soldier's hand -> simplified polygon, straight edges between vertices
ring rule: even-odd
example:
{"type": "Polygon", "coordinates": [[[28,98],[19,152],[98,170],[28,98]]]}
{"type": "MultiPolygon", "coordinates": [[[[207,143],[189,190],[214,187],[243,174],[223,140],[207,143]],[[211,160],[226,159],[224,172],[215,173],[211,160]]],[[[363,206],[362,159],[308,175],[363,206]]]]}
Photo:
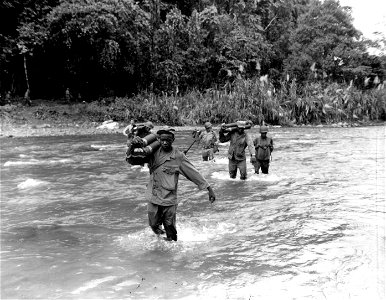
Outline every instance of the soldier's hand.
{"type": "Polygon", "coordinates": [[[142,145],[143,143],[142,137],[141,139],[139,136],[135,136],[132,141],[132,143],[138,145],[142,145]]]}
{"type": "Polygon", "coordinates": [[[192,132],[192,136],[193,138],[197,138],[199,136],[200,132],[198,129],[194,129],[192,132]]]}
{"type": "Polygon", "coordinates": [[[226,130],[225,123],[222,123],[220,127],[219,133],[220,132],[222,133],[226,130]]]}
{"type": "Polygon", "coordinates": [[[216,197],[214,192],[212,188],[209,186],[208,189],[209,196],[209,200],[212,204],[216,199],[216,197]]]}
{"type": "Polygon", "coordinates": [[[255,155],[252,155],[250,159],[250,161],[252,164],[257,162],[255,155]]]}

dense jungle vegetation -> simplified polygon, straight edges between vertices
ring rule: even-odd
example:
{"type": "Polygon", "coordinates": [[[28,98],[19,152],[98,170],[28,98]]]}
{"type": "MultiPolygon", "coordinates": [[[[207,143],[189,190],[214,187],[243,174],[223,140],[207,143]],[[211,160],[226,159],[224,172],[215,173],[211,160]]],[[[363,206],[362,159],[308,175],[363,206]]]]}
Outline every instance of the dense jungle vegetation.
{"type": "Polygon", "coordinates": [[[186,124],[231,122],[237,119],[251,119],[256,125],[264,121],[271,124],[313,124],[365,120],[386,120],[386,68],[385,37],[381,35],[378,41],[366,40],[354,26],[349,7],[343,7],[335,0],[54,0],[4,0],[0,10],[0,90],[3,104],[21,98],[58,100],[62,99],[70,103],[87,102],[79,107],[82,114],[96,121],[111,118],[120,121],[133,119],[180,125],[186,124]],[[378,48],[378,55],[372,55],[366,51],[369,47],[378,48]]]}

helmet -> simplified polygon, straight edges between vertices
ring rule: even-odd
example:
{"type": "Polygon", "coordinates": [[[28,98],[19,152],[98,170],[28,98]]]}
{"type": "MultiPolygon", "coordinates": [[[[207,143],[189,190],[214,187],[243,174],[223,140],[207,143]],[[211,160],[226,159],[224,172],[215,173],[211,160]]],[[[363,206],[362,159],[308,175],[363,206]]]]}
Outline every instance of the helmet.
{"type": "Polygon", "coordinates": [[[153,129],[154,127],[154,126],[151,121],[148,121],[143,124],[150,129],[153,129]]]}
{"type": "Polygon", "coordinates": [[[204,126],[206,129],[211,128],[212,128],[212,124],[210,122],[206,122],[204,125],[204,126]]]}
{"type": "Polygon", "coordinates": [[[260,133],[267,133],[268,131],[268,127],[266,125],[262,125],[261,127],[260,125],[260,133]]]}

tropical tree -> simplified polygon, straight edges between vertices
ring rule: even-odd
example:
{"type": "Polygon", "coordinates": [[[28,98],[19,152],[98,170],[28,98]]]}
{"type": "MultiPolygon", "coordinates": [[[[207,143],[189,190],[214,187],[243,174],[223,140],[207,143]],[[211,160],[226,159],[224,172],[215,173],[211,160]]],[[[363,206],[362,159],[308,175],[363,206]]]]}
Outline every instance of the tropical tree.
{"type": "Polygon", "coordinates": [[[24,92],[26,88],[29,88],[28,66],[27,61],[33,56],[33,50],[36,45],[41,43],[43,36],[35,33],[42,28],[42,18],[51,11],[53,7],[60,2],[57,0],[33,0],[25,1],[15,0],[13,1],[3,1],[0,5],[0,20],[2,20],[0,26],[0,42],[2,51],[0,59],[1,72],[0,75],[0,81],[3,89],[10,90],[14,93],[20,92],[24,92]]]}
{"type": "MultiPolygon", "coordinates": [[[[0,34],[0,93],[11,90],[21,96],[30,85],[32,97],[63,97],[68,89],[73,96],[80,95],[87,98],[132,95],[149,92],[168,98],[195,92],[216,91],[220,90],[226,95],[249,85],[253,87],[260,77],[266,82],[266,87],[253,94],[257,97],[273,97],[283,91],[295,95],[294,89],[301,93],[287,101],[298,101],[298,96],[309,94],[310,87],[324,86],[336,82],[367,89],[377,87],[386,79],[385,56],[368,54],[365,49],[376,44],[364,39],[353,25],[349,8],[343,7],[335,0],[154,0],[10,0],[0,3],[0,34]]],[[[386,39],[381,36],[377,42],[380,46],[386,39]]],[[[243,98],[244,104],[251,100],[243,98]]]]}
{"type": "Polygon", "coordinates": [[[289,48],[290,52],[289,56],[285,60],[285,71],[296,78],[301,81],[314,78],[329,78],[333,80],[344,80],[343,75],[343,68],[352,64],[357,56],[364,52],[364,44],[358,42],[360,37],[360,33],[353,25],[350,11],[346,8],[340,6],[339,3],[333,0],[327,0],[323,2],[317,1],[312,1],[307,11],[299,17],[297,27],[291,32],[289,40],[291,46],[289,48]]]}
{"type": "Polygon", "coordinates": [[[149,24],[149,15],[144,11],[132,0],[119,1],[109,0],[98,1],[93,0],[89,1],[63,1],[44,17],[41,26],[36,26],[37,22],[24,24],[20,29],[20,39],[23,44],[32,45],[32,49],[41,60],[44,55],[50,64],[44,64],[44,68],[39,73],[45,73],[47,77],[55,78],[62,83],[61,89],[68,87],[83,94],[89,95],[108,94],[110,90],[116,88],[124,79],[128,90],[135,90],[141,79],[148,75],[142,72],[142,65],[139,56],[147,51],[149,24]]]}

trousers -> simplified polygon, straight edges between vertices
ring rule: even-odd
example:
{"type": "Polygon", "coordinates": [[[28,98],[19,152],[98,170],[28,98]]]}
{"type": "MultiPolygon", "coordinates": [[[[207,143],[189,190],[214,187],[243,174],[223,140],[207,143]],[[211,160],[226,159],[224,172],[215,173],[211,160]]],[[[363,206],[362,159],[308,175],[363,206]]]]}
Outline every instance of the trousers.
{"type": "Polygon", "coordinates": [[[213,148],[208,148],[210,149],[203,149],[202,152],[202,157],[204,161],[212,160],[214,157],[214,153],[213,148]]]}
{"type": "Polygon", "coordinates": [[[257,160],[256,163],[253,164],[255,169],[255,173],[259,173],[259,172],[260,167],[263,174],[268,174],[270,162],[270,160],[257,160]]]}
{"type": "Polygon", "coordinates": [[[158,235],[163,234],[162,229],[160,229],[160,226],[163,225],[168,240],[178,241],[177,240],[176,217],[177,205],[167,206],[163,206],[151,203],[148,203],[148,214],[149,224],[154,233],[158,235]]]}
{"type": "Polygon", "coordinates": [[[236,178],[237,173],[237,169],[239,169],[240,174],[240,178],[241,180],[245,180],[247,177],[247,171],[246,160],[241,160],[229,159],[229,165],[228,163],[230,178],[236,178]]]}

